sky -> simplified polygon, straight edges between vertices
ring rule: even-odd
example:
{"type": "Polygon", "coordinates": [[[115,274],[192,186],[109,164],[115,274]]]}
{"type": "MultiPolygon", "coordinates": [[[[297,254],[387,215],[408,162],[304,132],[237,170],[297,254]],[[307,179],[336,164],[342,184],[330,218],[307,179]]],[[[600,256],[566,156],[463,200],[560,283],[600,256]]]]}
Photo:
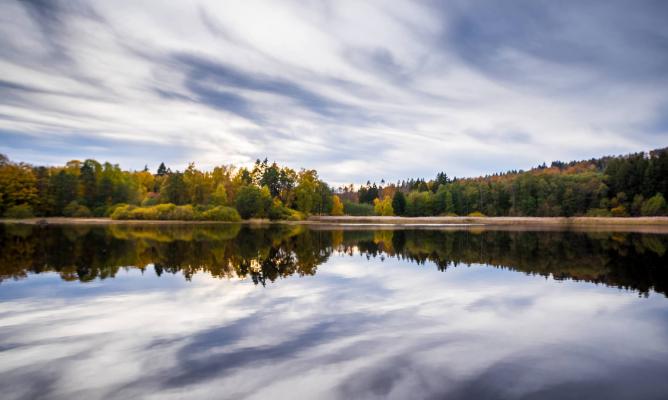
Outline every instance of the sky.
{"type": "Polygon", "coordinates": [[[0,151],[15,161],[52,165],[88,158],[114,162],[127,169],[156,168],[162,160],[173,169],[182,169],[191,161],[204,170],[223,164],[249,165],[256,159],[267,158],[294,168],[318,169],[320,177],[334,185],[433,176],[443,170],[450,176],[469,176],[530,167],[554,160],[566,161],[648,150],[668,146],[668,2],[664,1],[412,1],[218,1],[80,1],[5,1],[0,2],[0,151]]]}

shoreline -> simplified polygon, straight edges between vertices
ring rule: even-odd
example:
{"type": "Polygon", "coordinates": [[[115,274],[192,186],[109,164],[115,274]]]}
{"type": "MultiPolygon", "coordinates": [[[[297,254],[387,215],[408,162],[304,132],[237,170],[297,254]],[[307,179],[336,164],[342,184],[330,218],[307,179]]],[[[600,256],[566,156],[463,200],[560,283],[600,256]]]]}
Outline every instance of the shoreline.
{"type": "Polygon", "coordinates": [[[432,217],[330,216],[313,216],[303,221],[272,221],[265,219],[254,219],[237,222],[217,221],[141,220],[113,220],[109,218],[83,218],[55,217],[20,219],[0,219],[0,224],[49,225],[202,225],[225,225],[229,224],[262,225],[276,224],[303,225],[323,229],[331,228],[344,229],[403,229],[407,228],[434,229],[503,229],[522,230],[552,229],[604,230],[657,233],[668,233],[668,217],[551,217],[432,217]]]}
{"type": "Polygon", "coordinates": [[[347,224],[354,223],[381,224],[406,225],[414,224],[425,225],[445,224],[450,225],[462,224],[471,225],[498,226],[528,225],[539,226],[560,226],[564,227],[573,226],[663,226],[668,227],[668,217],[659,216],[653,217],[479,217],[457,216],[414,217],[378,216],[359,217],[351,216],[313,216],[308,220],[323,223],[347,224]]]}

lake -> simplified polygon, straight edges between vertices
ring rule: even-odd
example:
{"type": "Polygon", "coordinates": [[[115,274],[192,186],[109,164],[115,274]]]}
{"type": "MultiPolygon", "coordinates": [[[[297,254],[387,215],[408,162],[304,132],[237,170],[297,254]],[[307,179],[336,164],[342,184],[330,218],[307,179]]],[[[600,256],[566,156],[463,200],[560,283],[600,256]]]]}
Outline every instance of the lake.
{"type": "Polygon", "coordinates": [[[329,229],[290,225],[256,227],[235,225],[73,226],[0,225],[0,391],[2,399],[387,399],[668,399],[668,235],[614,232],[492,230],[479,228],[435,229],[329,229]]]}

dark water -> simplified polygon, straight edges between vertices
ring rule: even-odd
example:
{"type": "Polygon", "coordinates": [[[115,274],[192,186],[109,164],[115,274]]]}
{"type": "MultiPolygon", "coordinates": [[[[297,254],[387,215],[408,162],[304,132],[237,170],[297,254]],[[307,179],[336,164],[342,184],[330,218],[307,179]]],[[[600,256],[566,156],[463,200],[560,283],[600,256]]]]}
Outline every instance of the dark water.
{"type": "Polygon", "coordinates": [[[538,232],[467,230],[313,230],[291,226],[252,228],[236,226],[70,227],[0,226],[0,399],[170,399],[174,398],[339,399],[667,399],[668,390],[668,235],[628,233],[538,232]]]}

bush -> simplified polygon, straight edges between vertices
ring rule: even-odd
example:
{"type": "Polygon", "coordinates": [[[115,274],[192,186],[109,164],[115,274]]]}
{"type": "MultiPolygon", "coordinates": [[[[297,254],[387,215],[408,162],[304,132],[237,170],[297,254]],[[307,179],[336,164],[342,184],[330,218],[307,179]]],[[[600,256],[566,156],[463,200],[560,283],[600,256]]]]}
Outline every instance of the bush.
{"type": "Polygon", "coordinates": [[[83,218],[87,218],[92,216],[91,212],[87,207],[83,205],[79,205],[76,201],[71,201],[63,210],[63,215],[67,217],[83,218]]]}
{"type": "Polygon", "coordinates": [[[477,211],[475,211],[468,214],[468,217],[486,217],[486,215],[481,212],[477,211]]]}
{"type": "MultiPolygon", "coordinates": [[[[121,207],[127,207],[128,205],[129,204],[122,203],[118,203],[111,206],[105,208],[104,216],[109,217],[113,214],[115,210],[121,207]]],[[[105,206],[100,206],[103,207],[105,206]]]]}
{"type": "Polygon", "coordinates": [[[99,207],[95,207],[92,211],[93,216],[98,217],[100,217],[109,216],[108,209],[108,207],[104,206],[97,206],[99,207]]]}
{"type": "Polygon", "coordinates": [[[290,209],[284,206],[280,201],[274,200],[274,201],[268,212],[268,218],[271,220],[287,220],[291,217],[290,209]]]}
{"type": "Polygon", "coordinates": [[[608,217],[612,216],[612,213],[608,210],[604,208],[594,208],[589,210],[588,210],[586,214],[587,217],[608,217]]]}
{"type": "Polygon", "coordinates": [[[202,212],[199,219],[207,221],[223,221],[236,222],[242,220],[237,210],[231,207],[222,206],[218,206],[202,212]]]}
{"type": "Polygon", "coordinates": [[[110,207],[108,211],[111,211],[110,218],[116,220],[127,220],[132,219],[132,212],[136,207],[131,205],[124,204],[118,205],[110,207]]]}
{"type": "Polygon", "coordinates": [[[147,207],[138,207],[130,205],[117,206],[111,215],[111,219],[124,220],[196,220],[196,213],[191,205],[177,206],[170,203],[147,207]]]}
{"type": "Polygon", "coordinates": [[[4,216],[6,218],[20,219],[31,218],[33,217],[33,210],[29,205],[25,204],[17,205],[11,207],[5,211],[4,216]]]}
{"type": "Polygon", "coordinates": [[[159,198],[156,196],[147,196],[142,200],[141,205],[143,207],[153,206],[158,204],[159,202],[159,198]]]}
{"type": "Polygon", "coordinates": [[[303,212],[288,208],[290,215],[287,219],[287,220],[292,221],[300,221],[306,219],[306,214],[303,213],[303,212]]]}
{"type": "Polygon", "coordinates": [[[613,217],[624,217],[628,216],[628,212],[627,214],[626,209],[623,205],[618,205],[620,206],[615,207],[610,210],[613,217]]]}
{"type": "Polygon", "coordinates": [[[641,212],[643,216],[658,216],[666,214],[666,201],[664,197],[658,192],[656,195],[648,199],[642,204],[641,208],[641,212]]]}
{"type": "Polygon", "coordinates": [[[195,213],[192,205],[184,205],[182,206],[175,206],[172,210],[168,215],[166,219],[171,220],[182,220],[186,221],[195,219],[195,213]]]}
{"type": "Polygon", "coordinates": [[[344,202],[344,214],[352,216],[371,216],[375,215],[374,210],[374,206],[364,203],[344,202]]]}

